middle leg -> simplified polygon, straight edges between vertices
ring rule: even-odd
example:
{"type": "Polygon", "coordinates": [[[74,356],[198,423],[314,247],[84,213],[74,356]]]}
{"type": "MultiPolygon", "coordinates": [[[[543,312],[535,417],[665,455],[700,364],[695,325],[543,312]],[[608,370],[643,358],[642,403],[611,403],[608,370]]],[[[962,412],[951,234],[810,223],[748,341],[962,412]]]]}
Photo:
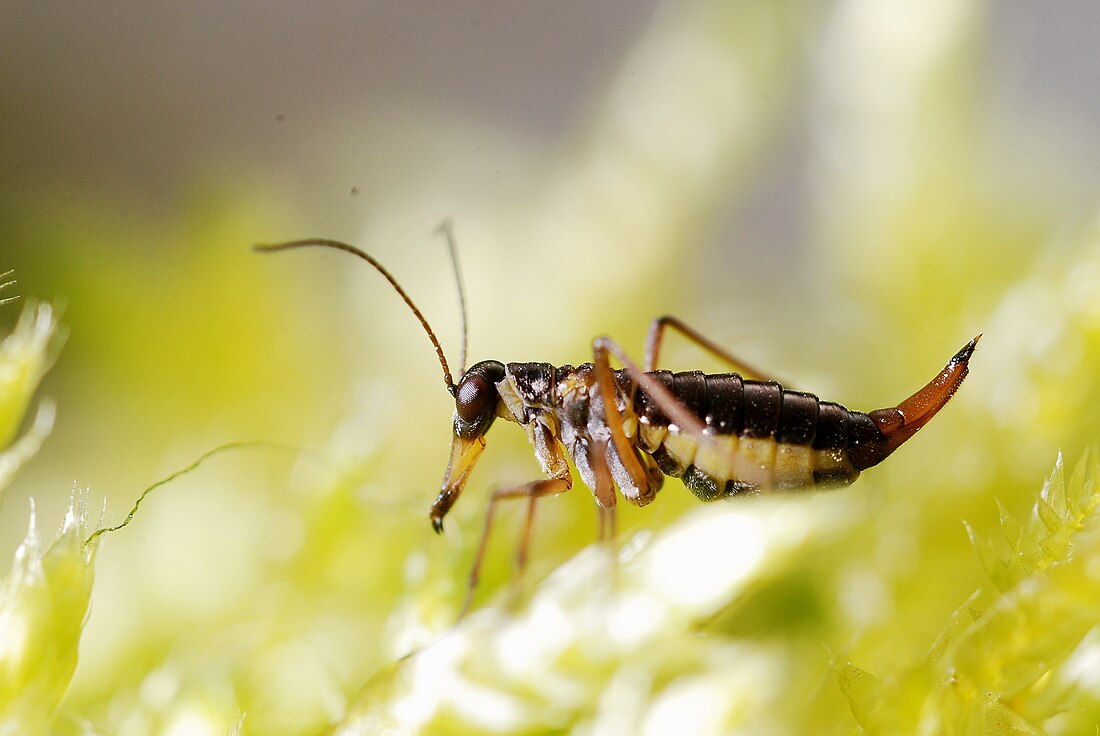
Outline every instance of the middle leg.
{"type": "MultiPolygon", "coordinates": [[[[655,466],[642,462],[624,428],[625,421],[617,402],[614,373],[610,365],[609,355],[614,354],[646,394],[657,397],[658,404],[673,421],[690,433],[702,437],[705,424],[678,401],[668,389],[650,376],[640,370],[619,345],[607,337],[599,337],[593,343],[595,382],[595,393],[603,409],[603,422],[610,440],[609,445],[614,448],[618,463],[627,476],[616,478],[624,496],[638,505],[644,505],[650,501],[663,484],[663,476],[655,466]]],[[[606,460],[603,466],[610,466],[606,460]]]]}
{"type": "MultiPolygon", "coordinates": [[[[650,396],[660,409],[681,431],[703,439],[706,426],[704,421],[689,410],[668,388],[641,369],[616,342],[606,337],[599,337],[594,342],[595,363],[597,371],[597,381],[603,394],[611,432],[612,442],[621,456],[630,445],[622,429],[622,417],[613,401],[613,375],[610,368],[609,355],[613,354],[643,391],[650,396]],[[608,402],[609,395],[612,400],[608,402]]],[[[639,461],[631,454],[631,458],[638,469],[639,474],[644,472],[639,461]]]]}

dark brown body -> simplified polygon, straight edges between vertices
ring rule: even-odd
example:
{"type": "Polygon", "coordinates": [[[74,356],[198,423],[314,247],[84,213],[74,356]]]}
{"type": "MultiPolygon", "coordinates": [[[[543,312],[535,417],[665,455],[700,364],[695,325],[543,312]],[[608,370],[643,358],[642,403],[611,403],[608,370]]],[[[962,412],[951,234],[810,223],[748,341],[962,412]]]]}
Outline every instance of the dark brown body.
{"type": "Polygon", "coordinates": [[[639,448],[650,455],[664,474],[679,478],[701,499],[706,501],[747,492],[801,488],[818,485],[845,485],[854,481],[861,471],[883,460],[886,438],[868,414],[849,410],[835,402],[822,401],[812,394],[784,389],[778,383],[746,380],[735,374],[704,375],[700,372],[674,373],[663,371],[651,374],[705,422],[719,452],[702,452],[679,439],[683,436],[667,431],[668,420],[645,394],[637,395],[635,408],[640,420],[639,448]]]}
{"type": "MultiPolygon", "coordinates": [[[[883,460],[887,439],[868,414],[850,411],[837,403],[822,401],[812,394],[784,389],[777,382],[747,380],[734,373],[708,375],[698,371],[675,373],[664,371],[647,372],[705,424],[705,437],[699,438],[682,432],[637,385],[625,370],[614,371],[616,396],[625,429],[642,462],[659,469],[662,475],[679,478],[702,500],[707,501],[743,493],[852,483],[862,470],[883,460]]],[[[541,363],[507,363],[505,380],[496,386],[503,397],[511,393],[520,398],[525,413],[520,422],[544,421],[578,466],[587,484],[595,486],[594,472],[587,461],[593,440],[589,427],[600,428],[608,419],[602,412],[592,413],[599,403],[588,400],[595,392],[593,364],[557,368],[541,363]],[[555,421],[545,422],[548,413],[555,421]]],[[[623,496],[640,506],[651,501],[657,488],[636,489],[627,481],[623,496]]],[[[613,453],[607,458],[615,477],[619,458],[613,453]]]]}

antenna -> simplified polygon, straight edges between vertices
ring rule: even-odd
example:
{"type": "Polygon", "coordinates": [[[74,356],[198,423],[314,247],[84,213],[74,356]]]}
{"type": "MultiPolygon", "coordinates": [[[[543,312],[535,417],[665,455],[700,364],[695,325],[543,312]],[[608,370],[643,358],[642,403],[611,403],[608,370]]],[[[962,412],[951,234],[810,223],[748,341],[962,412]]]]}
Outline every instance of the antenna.
{"type": "Polygon", "coordinates": [[[453,228],[453,222],[451,218],[446,218],[435,230],[445,238],[449,251],[457,286],[460,305],[462,344],[460,359],[460,375],[464,375],[466,368],[468,337],[468,319],[464,285],[459,264],[456,243],[453,228]]]}
{"type": "Polygon", "coordinates": [[[274,244],[259,244],[254,246],[254,250],[261,252],[272,252],[307,247],[323,247],[335,249],[357,256],[375,268],[390,284],[407,304],[421,324],[432,343],[443,371],[444,380],[450,394],[455,397],[457,389],[441,346],[433,330],[419,309],[398,282],[382,264],[365,252],[351,245],[339,241],[327,239],[306,239],[274,244]]]}

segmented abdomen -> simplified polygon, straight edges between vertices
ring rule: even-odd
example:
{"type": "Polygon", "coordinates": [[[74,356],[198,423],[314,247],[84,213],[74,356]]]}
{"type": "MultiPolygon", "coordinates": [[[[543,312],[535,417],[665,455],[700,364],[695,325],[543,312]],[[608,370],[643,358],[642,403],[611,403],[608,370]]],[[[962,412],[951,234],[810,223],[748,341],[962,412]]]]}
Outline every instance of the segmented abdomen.
{"type": "Polygon", "coordinates": [[[669,420],[641,389],[635,393],[634,408],[639,420],[638,447],[652,456],[664,474],[680,478],[700,499],[709,500],[738,493],[777,489],[807,488],[816,485],[845,485],[854,481],[862,469],[874,463],[864,462],[860,449],[882,439],[882,434],[866,413],[851,411],[836,403],[823,401],[811,394],[783,389],[778,383],[746,380],[735,374],[706,375],[699,371],[679,373],[656,371],[648,374],[668,388],[688,409],[705,421],[711,439],[704,442],[669,428],[669,420]]]}

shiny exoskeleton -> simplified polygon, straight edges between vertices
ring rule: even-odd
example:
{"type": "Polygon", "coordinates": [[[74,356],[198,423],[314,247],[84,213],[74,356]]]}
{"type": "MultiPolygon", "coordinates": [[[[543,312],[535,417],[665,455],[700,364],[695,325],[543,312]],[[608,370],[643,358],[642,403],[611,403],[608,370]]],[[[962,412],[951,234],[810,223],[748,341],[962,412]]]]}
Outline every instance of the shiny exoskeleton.
{"type": "MultiPolygon", "coordinates": [[[[599,383],[600,363],[557,367],[544,363],[508,363],[486,361],[472,366],[458,384],[452,457],[441,491],[430,514],[437,531],[461,490],[485,444],[484,437],[496,417],[524,426],[545,476],[570,487],[567,455],[602,507],[615,504],[613,490],[601,488],[600,470],[606,470],[622,498],[642,507],[653,500],[666,475],[678,478],[704,502],[739,494],[851,484],[862,471],[883,461],[946,404],[965,377],[977,337],[961,349],[931,383],[898,406],[865,413],[801,392],[783,388],[777,381],[749,380],[736,373],[712,374],[629,369],[608,371],[614,400],[612,412],[607,411],[599,383]],[[620,428],[627,441],[625,448],[615,442],[612,427],[620,428]],[[670,420],[668,407],[696,422],[670,420]]],[[[596,342],[595,352],[604,354],[614,344],[604,338],[596,342]]],[[[667,316],[654,323],[654,333],[665,325],[682,326],[667,316]]],[[[527,484],[522,495],[547,495],[527,484]]]]}
{"type": "MultiPolygon", "coordinates": [[[[598,337],[592,344],[593,361],[579,366],[483,361],[466,370],[455,384],[440,344],[420,311],[389,272],[369,254],[336,240],[306,240],[256,247],[264,252],[317,245],[344,251],[365,260],[386,278],[418,318],[436,350],[447,388],[455,400],[452,449],[442,487],[429,513],[434,529],[441,533],[444,518],[461,493],[485,445],[485,436],[497,418],[517,423],[525,429],[545,478],[493,492],[468,588],[467,606],[476,583],[496,504],[507,498],[528,498],[528,513],[517,555],[517,567],[524,567],[536,499],[568,490],[573,485],[569,459],[598,502],[602,534],[613,534],[613,514],[618,495],[640,507],[652,502],[666,476],[676,477],[705,502],[741,494],[850,484],[864,470],[883,461],[931,419],[948,402],[963,381],[980,334],[958,351],[932,381],[897,406],[864,413],[785,387],[749,367],[676,318],[664,316],[652,322],[643,367],[639,367],[612,339],[598,337]],[[708,375],[698,371],[675,373],[656,369],[664,329],[670,327],[731,365],[737,372],[708,375]],[[611,356],[624,367],[612,370],[611,356]]],[[[444,227],[457,275],[457,258],[449,226],[444,227]]],[[[465,306],[460,278],[459,291],[463,306],[463,358],[465,364],[465,306]]]]}

